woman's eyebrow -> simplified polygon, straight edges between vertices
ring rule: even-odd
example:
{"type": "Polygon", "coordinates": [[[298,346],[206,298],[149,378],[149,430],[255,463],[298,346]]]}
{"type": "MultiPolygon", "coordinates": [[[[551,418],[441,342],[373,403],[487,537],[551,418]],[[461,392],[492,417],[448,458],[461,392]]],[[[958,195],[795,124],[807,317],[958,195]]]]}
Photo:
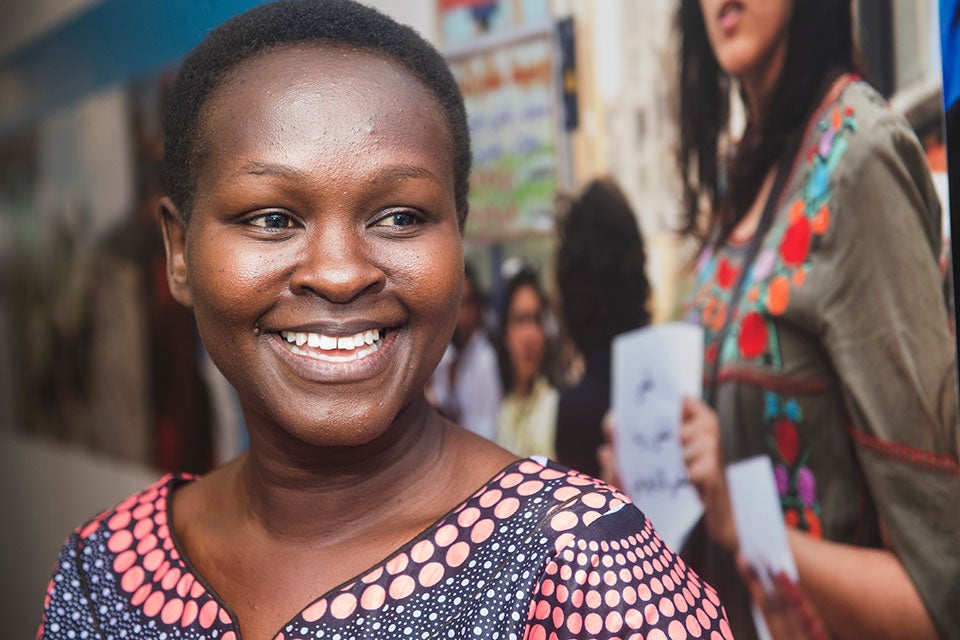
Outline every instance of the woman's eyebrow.
{"type": "Polygon", "coordinates": [[[247,162],[234,177],[247,174],[258,175],[267,175],[285,178],[295,178],[303,176],[303,172],[289,165],[266,162],[255,162],[247,162]]]}
{"type": "Polygon", "coordinates": [[[379,182],[396,181],[406,179],[428,179],[442,186],[442,181],[432,172],[424,167],[418,165],[406,164],[394,164],[381,168],[371,177],[373,181],[379,182]]]}
{"type": "MultiPolygon", "coordinates": [[[[405,163],[378,167],[369,177],[371,182],[382,183],[407,179],[427,179],[443,187],[443,181],[431,171],[423,166],[405,163]]],[[[289,165],[270,162],[251,161],[245,164],[234,177],[238,177],[242,175],[260,175],[273,176],[288,179],[302,178],[306,176],[307,172],[289,165]]]]}

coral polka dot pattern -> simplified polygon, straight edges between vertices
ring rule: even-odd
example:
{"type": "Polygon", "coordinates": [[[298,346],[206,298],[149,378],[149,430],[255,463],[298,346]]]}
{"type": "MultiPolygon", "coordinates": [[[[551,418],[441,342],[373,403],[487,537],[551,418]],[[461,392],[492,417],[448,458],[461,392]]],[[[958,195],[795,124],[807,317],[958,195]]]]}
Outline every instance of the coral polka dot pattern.
{"type": "MultiPolygon", "coordinates": [[[[275,640],[374,638],[496,638],[511,639],[732,637],[717,596],[663,542],[640,511],[616,488],[548,462],[527,458],[503,470],[467,500],[380,563],[313,601],[277,632],[275,640]]],[[[229,609],[185,560],[168,528],[168,496],[191,477],[168,476],[77,530],[66,543],[48,593],[39,638],[63,638],[238,639],[241,634],[229,609]]]]}

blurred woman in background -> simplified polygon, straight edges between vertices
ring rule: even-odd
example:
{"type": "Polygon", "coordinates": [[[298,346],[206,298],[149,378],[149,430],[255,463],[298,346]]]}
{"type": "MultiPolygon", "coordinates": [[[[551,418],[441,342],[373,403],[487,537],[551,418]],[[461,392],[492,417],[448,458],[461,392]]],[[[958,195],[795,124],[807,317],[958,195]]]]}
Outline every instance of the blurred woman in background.
{"type": "Polygon", "coordinates": [[[562,325],[584,360],[585,371],[580,381],[572,387],[561,391],[557,428],[557,461],[589,475],[597,475],[600,471],[596,453],[603,440],[602,421],[610,403],[611,342],[615,335],[650,324],[648,305],[650,287],[645,272],[646,257],[642,236],[634,213],[621,190],[611,180],[601,179],[590,182],[572,203],[560,223],[560,241],[556,261],[556,279],[559,288],[562,325]]]}
{"type": "Polygon", "coordinates": [[[683,553],[723,594],[737,638],[753,637],[748,597],[732,563],[739,546],[724,475],[724,464],[755,455],[769,455],[802,587],[832,635],[849,638],[960,636],[960,526],[956,367],[936,262],[941,242],[939,206],[921,148],[907,125],[859,75],[850,1],[837,0],[682,0],[679,12],[681,49],[679,166],[684,182],[686,232],[702,241],[695,292],[687,308],[689,319],[705,327],[705,401],[686,400],[680,437],[690,478],[702,498],[706,516],[683,553]],[[730,144],[728,97],[737,88],[746,109],[746,128],[736,145],[730,144]]]}
{"type": "Polygon", "coordinates": [[[544,324],[548,303],[535,272],[527,268],[521,268],[506,284],[504,309],[501,318],[501,373],[505,394],[499,411],[498,444],[522,457],[537,455],[555,459],[555,437],[559,394],[545,374],[548,339],[544,324]]]}

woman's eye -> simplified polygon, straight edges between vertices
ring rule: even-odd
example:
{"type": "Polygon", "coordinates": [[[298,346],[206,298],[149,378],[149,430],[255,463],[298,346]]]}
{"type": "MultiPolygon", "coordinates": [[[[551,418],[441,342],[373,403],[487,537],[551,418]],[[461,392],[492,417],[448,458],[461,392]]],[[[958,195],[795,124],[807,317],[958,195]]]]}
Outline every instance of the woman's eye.
{"type": "Polygon", "coordinates": [[[293,221],[287,214],[273,212],[257,216],[253,218],[249,219],[248,223],[253,226],[269,229],[283,229],[293,227],[293,221]]]}
{"type": "Polygon", "coordinates": [[[411,212],[394,212],[380,219],[378,225],[382,226],[401,227],[405,227],[418,224],[422,221],[419,216],[411,212]]]}

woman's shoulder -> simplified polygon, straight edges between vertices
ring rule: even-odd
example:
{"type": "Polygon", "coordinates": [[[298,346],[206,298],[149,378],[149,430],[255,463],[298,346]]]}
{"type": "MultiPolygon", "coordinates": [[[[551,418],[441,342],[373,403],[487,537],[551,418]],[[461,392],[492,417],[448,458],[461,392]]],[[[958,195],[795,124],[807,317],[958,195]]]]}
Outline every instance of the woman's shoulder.
{"type": "Polygon", "coordinates": [[[652,536],[653,530],[646,518],[621,490],[605,482],[540,457],[522,460],[514,469],[493,480],[491,486],[501,502],[515,497],[521,499],[526,509],[537,512],[540,530],[546,541],[558,551],[579,541],[610,542],[616,540],[618,544],[631,536],[652,536]]]}
{"type": "Polygon", "coordinates": [[[871,161],[886,153],[909,157],[922,161],[923,157],[919,141],[906,119],[871,85],[855,76],[849,76],[839,93],[832,100],[828,98],[818,111],[811,125],[812,151],[839,170],[849,169],[856,170],[862,163],[871,161]]]}
{"type": "Polygon", "coordinates": [[[723,607],[715,590],[702,580],[659,536],[651,523],[619,489],[599,480],[551,463],[544,463],[540,472],[555,482],[550,488],[551,505],[540,526],[542,544],[548,547],[532,595],[528,628],[531,637],[553,637],[552,630],[564,630],[558,637],[579,637],[582,630],[592,637],[626,631],[625,636],[645,629],[651,637],[674,637],[685,628],[698,637],[732,637],[723,607]]]}
{"type": "MultiPolygon", "coordinates": [[[[854,76],[845,76],[839,80],[812,118],[800,152],[797,188],[808,212],[820,212],[828,204],[830,220],[836,212],[854,234],[865,221],[882,214],[902,222],[900,209],[887,207],[871,216],[850,216],[843,213],[847,209],[859,210],[865,197],[885,196],[906,190],[910,201],[926,211],[924,226],[930,226],[932,235],[936,235],[933,223],[938,221],[939,207],[922,147],[908,123],[870,85],[854,76]]],[[[827,222],[828,218],[824,213],[818,226],[824,229],[839,226],[827,222]]]]}
{"type": "Polygon", "coordinates": [[[876,121],[889,119],[896,120],[902,120],[892,108],[889,102],[870,84],[857,76],[852,75],[847,77],[842,89],[838,96],[837,102],[842,108],[848,108],[862,117],[869,119],[871,124],[876,121]]]}

